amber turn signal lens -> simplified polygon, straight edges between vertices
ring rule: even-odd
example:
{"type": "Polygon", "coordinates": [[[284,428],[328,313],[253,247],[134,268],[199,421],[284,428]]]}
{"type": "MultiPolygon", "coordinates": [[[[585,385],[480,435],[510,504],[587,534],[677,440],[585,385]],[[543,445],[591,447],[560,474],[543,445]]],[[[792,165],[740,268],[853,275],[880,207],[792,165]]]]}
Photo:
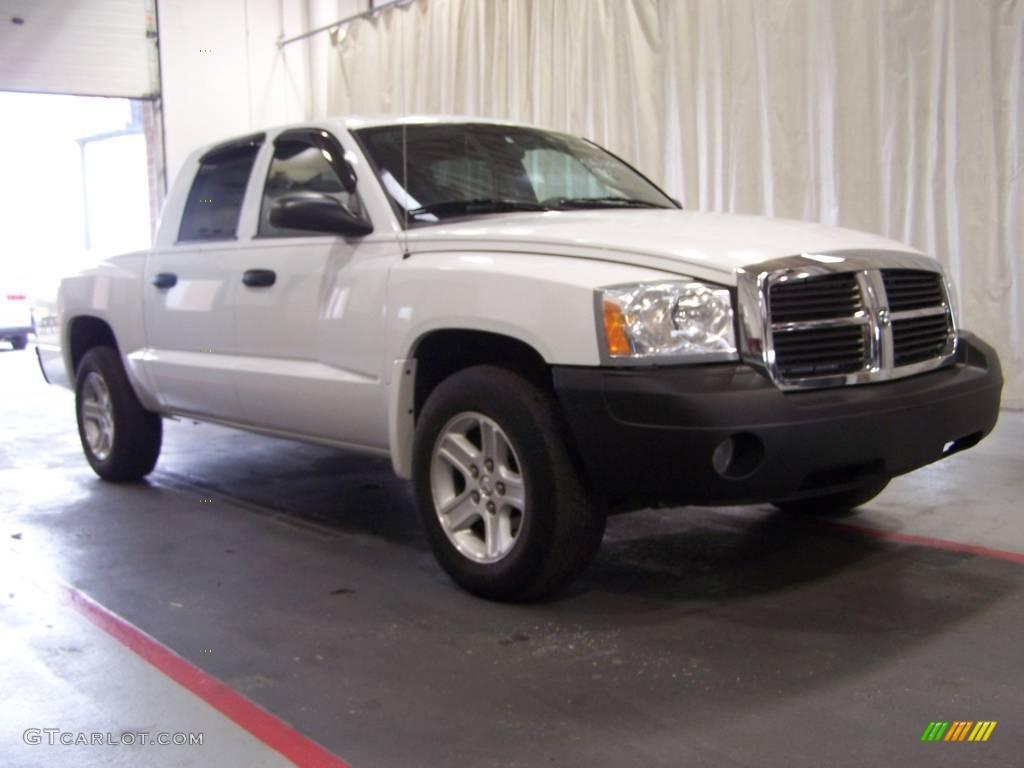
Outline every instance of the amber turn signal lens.
{"type": "Polygon", "coordinates": [[[606,341],[609,354],[615,356],[627,356],[631,354],[632,350],[627,336],[625,319],[621,308],[618,304],[606,300],[603,304],[603,318],[606,341]]]}

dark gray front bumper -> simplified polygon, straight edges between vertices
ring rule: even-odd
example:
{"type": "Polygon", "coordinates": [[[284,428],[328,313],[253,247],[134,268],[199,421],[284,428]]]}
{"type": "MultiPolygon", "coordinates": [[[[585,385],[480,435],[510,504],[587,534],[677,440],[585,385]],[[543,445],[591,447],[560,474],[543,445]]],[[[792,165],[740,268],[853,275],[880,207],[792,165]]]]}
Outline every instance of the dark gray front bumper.
{"type": "Polygon", "coordinates": [[[555,387],[590,484],[613,507],[632,508],[661,504],[709,504],[752,503],[813,495],[827,489],[842,489],[909,472],[972,445],[990,432],[998,417],[1002,378],[998,357],[990,346],[965,332],[954,365],[912,377],[883,383],[799,392],[783,392],[753,368],[739,363],[664,368],[626,369],[556,367],[553,371],[555,387]]]}

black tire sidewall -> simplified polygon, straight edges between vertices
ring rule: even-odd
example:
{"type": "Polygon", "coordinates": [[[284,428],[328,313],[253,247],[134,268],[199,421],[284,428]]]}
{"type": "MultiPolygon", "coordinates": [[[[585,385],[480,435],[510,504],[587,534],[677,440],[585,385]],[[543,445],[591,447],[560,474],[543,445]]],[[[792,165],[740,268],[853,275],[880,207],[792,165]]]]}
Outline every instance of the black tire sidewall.
{"type": "Polygon", "coordinates": [[[543,394],[523,378],[499,369],[472,368],[455,375],[438,386],[425,405],[417,427],[414,445],[413,475],[416,496],[427,537],[440,564],[455,581],[473,593],[495,599],[528,599],[532,578],[543,571],[548,560],[560,554],[552,551],[557,542],[556,525],[563,493],[551,468],[559,463],[551,453],[564,447],[551,444],[557,437],[535,400],[543,394]],[[476,563],[459,552],[448,538],[436,513],[430,483],[430,467],[434,446],[445,425],[455,416],[467,412],[477,412],[494,420],[510,440],[518,458],[525,488],[526,512],[514,549],[502,560],[489,564],[476,563]]]}
{"type": "Polygon", "coordinates": [[[115,481],[127,481],[139,479],[151,470],[159,451],[161,438],[160,417],[145,410],[139,402],[123,368],[118,353],[109,347],[97,347],[88,351],[83,357],[76,372],[75,403],[77,426],[84,454],[91,467],[103,479],[115,481]],[[111,397],[114,431],[111,449],[106,459],[99,459],[91,450],[86,439],[82,411],[84,382],[90,373],[98,374],[106,385],[111,397]]]}

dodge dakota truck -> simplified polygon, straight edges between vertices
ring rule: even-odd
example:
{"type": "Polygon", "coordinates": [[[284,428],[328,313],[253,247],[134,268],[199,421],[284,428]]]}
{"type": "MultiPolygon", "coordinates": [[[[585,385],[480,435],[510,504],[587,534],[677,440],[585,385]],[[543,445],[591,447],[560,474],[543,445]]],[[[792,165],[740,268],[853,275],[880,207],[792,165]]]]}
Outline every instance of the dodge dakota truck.
{"type": "Polygon", "coordinates": [[[994,349],[959,326],[953,290],[937,261],[889,238],[807,222],[687,211],[632,166],[588,140],[522,125],[461,118],[362,119],[350,117],[258,132],[198,150],[188,158],[166,201],[153,248],[120,255],[62,281],[59,297],[59,343],[36,347],[45,378],[75,391],[78,429],[87,461],[105,481],[135,481],[153,470],[161,449],[162,418],[178,416],[389,457],[396,474],[412,480],[427,538],[441,566],[461,587],[494,600],[527,600],[549,595],[582,571],[598,549],[608,513],[650,506],[771,503],[783,510],[828,514],[851,509],[875,497],[892,478],[973,446],[993,429],[1003,381],[994,349]]]}

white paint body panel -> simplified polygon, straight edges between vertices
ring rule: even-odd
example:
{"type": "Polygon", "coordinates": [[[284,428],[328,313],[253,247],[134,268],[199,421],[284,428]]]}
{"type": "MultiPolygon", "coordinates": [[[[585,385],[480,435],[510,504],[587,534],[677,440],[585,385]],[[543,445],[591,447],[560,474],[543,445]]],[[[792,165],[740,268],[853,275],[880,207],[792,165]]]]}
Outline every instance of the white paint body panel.
{"type": "Polygon", "coordinates": [[[232,308],[238,284],[231,259],[232,251],[222,243],[194,244],[186,246],[153,250],[146,262],[145,277],[142,283],[147,338],[144,352],[138,358],[138,363],[153,380],[162,409],[234,420],[241,415],[234,381],[232,308]],[[172,273],[178,276],[178,283],[170,289],[160,289],[151,284],[157,273],[172,273]]]}
{"type": "Polygon", "coordinates": [[[268,131],[250,178],[236,240],[177,244],[179,222],[203,149],[190,155],[168,198],[153,251],[120,256],[63,282],[60,297],[65,366],[72,371],[67,331],[73,318],[87,315],[106,321],[113,330],[137,392],[147,407],[168,415],[180,413],[273,434],[390,455],[397,473],[408,477],[414,428],[412,411],[417,345],[430,332],[446,329],[490,331],[530,344],[548,364],[587,366],[600,365],[594,291],[602,286],[689,277],[735,286],[737,268],[785,255],[859,249],[914,252],[900,244],[872,235],[797,221],[680,211],[614,210],[502,214],[415,228],[405,233],[349,129],[386,120],[354,119],[304,124],[334,132],[359,178],[359,194],[375,228],[372,235],[356,239],[325,236],[262,238],[256,236],[262,189],[278,129],[268,131]],[[250,288],[240,282],[246,269],[273,269],[278,278],[272,287],[250,288]],[[162,292],[150,283],[157,272],[176,272],[179,284],[162,292]]]}
{"type": "Polygon", "coordinates": [[[277,283],[271,288],[238,287],[234,316],[236,362],[235,371],[242,421],[273,429],[387,449],[387,395],[384,383],[392,365],[379,348],[385,321],[383,309],[389,267],[397,255],[396,243],[348,242],[341,238],[311,237],[260,240],[238,251],[238,274],[251,267],[276,271],[277,283]]]}
{"type": "Polygon", "coordinates": [[[506,214],[485,219],[430,226],[410,233],[411,251],[451,251],[468,250],[546,254],[603,260],[664,270],[735,286],[735,269],[781,256],[837,250],[883,250],[916,253],[913,249],[892,240],[865,233],[796,220],[718,213],[638,209],[630,210],[596,210],[506,214]]]}

